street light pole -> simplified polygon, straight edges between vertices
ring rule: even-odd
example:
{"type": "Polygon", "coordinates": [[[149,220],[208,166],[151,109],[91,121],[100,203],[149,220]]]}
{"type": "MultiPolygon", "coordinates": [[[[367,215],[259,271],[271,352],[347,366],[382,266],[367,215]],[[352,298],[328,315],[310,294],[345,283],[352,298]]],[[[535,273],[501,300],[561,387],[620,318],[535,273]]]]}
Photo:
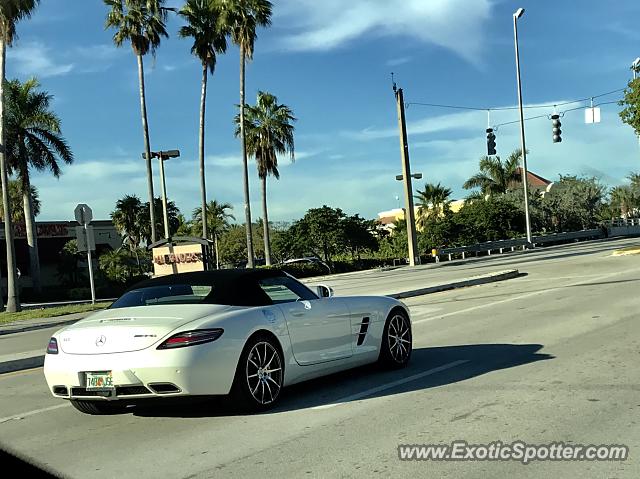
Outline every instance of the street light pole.
{"type": "Polygon", "coordinates": [[[524,8],[520,8],[513,14],[515,53],[517,78],[518,98],[519,104],[520,126],[521,145],[522,155],[522,180],[524,192],[524,197],[527,243],[530,248],[532,244],[532,239],[530,219],[528,193],[528,177],[526,153],[525,138],[524,119],[522,93],[520,69],[518,35],[517,28],[517,21],[524,13],[524,8]]]}
{"type": "MultiPolygon", "coordinates": [[[[159,159],[160,172],[162,187],[162,193],[163,215],[164,225],[165,239],[169,239],[169,227],[168,214],[167,201],[166,184],[164,168],[164,161],[168,160],[172,158],[176,158],[180,156],[180,150],[170,150],[166,151],[151,152],[150,157],[159,159]]],[[[154,203],[150,204],[150,209],[154,209],[154,203]]],[[[146,159],[146,152],[141,155],[146,159]]]]}
{"type": "Polygon", "coordinates": [[[164,228],[165,238],[168,239],[169,237],[169,226],[168,221],[167,202],[166,185],[164,169],[164,162],[163,151],[158,152],[158,156],[160,167],[160,172],[162,187],[162,202],[163,206],[164,228]]]}

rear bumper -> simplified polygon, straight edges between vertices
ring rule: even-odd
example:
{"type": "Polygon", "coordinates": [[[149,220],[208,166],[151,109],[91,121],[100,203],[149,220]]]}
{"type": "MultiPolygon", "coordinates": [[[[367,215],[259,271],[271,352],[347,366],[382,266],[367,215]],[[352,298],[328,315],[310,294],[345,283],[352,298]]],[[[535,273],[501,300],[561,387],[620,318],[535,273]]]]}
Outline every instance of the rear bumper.
{"type": "Polygon", "coordinates": [[[151,348],[134,352],[93,355],[68,354],[61,352],[56,355],[47,354],[45,358],[44,373],[50,392],[56,397],[71,399],[102,400],[119,400],[200,395],[224,395],[230,393],[242,345],[233,340],[220,338],[212,343],[170,350],[158,350],[151,348]],[[108,390],[86,390],[86,372],[112,371],[114,389],[108,390]]]}

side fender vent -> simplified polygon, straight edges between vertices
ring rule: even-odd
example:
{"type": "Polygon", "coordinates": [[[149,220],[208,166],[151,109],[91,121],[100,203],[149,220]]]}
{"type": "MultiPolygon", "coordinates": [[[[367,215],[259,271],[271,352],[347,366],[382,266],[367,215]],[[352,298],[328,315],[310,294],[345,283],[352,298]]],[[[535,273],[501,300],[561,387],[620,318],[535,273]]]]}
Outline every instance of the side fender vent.
{"type": "Polygon", "coordinates": [[[369,326],[370,320],[370,318],[365,316],[360,324],[360,330],[358,334],[358,337],[356,345],[359,346],[363,344],[369,326]]]}

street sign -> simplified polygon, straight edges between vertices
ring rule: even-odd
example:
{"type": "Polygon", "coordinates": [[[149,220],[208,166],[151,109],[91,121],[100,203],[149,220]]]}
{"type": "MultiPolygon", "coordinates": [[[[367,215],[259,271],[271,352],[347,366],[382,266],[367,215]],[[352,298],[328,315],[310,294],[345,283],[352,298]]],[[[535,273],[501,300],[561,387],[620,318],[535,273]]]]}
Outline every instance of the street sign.
{"type": "Polygon", "coordinates": [[[91,222],[93,218],[91,209],[88,205],[84,204],[78,204],[74,210],[75,218],[79,224],[83,225],[87,225],[91,222]]]}
{"type": "Polygon", "coordinates": [[[95,304],[95,288],[93,274],[93,262],[91,253],[95,248],[95,241],[93,231],[93,227],[88,225],[93,220],[92,210],[87,204],[78,204],[74,210],[75,218],[81,226],[76,227],[76,234],[78,250],[87,252],[87,256],[91,294],[92,298],[92,304],[95,304]]]}
{"type": "Polygon", "coordinates": [[[601,115],[600,108],[598,107],[593,107],[591,108],[586,108],[585,113],[585,123],[590,124],[595,123],[599,123],[601,120],[601,115]]]}
{"type": "Polygon", "coordinates": [[[95,239],[94,230],[93,226],[88,225],[86,226],[76,226],[76,236],[78,251],[82,252],[91,251],[95,251],[95,239]]]}

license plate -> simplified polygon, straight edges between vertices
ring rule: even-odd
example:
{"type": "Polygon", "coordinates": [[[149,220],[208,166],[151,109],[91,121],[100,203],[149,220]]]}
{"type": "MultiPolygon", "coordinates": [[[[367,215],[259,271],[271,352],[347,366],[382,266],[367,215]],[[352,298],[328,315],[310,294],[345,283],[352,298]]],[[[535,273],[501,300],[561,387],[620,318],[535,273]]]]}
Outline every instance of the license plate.
{"type": "Polygon", "coordinates": [[[112,371],[103,371],[101,372],[86,372],[86,390],[108,389],[112,389],[114,387],[113,382],[112,371]]]}

